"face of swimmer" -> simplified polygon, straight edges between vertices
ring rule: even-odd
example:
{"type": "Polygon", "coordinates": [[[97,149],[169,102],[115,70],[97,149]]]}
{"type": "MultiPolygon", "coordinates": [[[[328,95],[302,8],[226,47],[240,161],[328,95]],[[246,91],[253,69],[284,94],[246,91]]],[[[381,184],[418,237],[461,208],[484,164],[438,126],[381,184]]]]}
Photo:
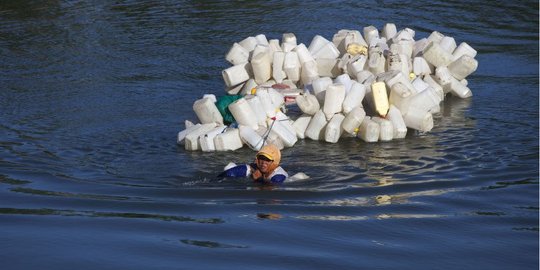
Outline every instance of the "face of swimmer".
{"type": "Polygon", "coordinates": [[[264,155],[258,155],[256,159],[257,166],[262,173],[268,173],[270,170],[270,165],[272,164],[273,160],[264,155]]]}

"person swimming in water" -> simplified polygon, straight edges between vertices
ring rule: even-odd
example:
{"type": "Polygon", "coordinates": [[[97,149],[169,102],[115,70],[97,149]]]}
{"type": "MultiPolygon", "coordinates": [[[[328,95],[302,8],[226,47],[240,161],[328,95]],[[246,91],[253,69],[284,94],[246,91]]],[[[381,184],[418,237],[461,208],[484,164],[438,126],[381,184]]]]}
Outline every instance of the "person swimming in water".
{"type": "Polygon", "coordinates": [[[261,150],[256,154],[255,163],[238,165],[228,169],[217,176],[220,177],[251,177],[256,182],[270,184],[279,184],[284,182],[288,176],[287,172],[279,165],[281,160],[281,152],[275,145],[270,144],[261,148],[261,150]]]}

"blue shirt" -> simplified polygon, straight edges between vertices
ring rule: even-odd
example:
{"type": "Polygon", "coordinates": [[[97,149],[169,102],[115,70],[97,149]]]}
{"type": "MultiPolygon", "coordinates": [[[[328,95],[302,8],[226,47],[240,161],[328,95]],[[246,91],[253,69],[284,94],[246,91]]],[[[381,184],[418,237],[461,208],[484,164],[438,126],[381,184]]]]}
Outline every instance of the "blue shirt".
{"type": "MultiPolygon", "coordinates": [[[[226,170],[217,176],[219,177],[250,177],[254,169],[257,169],[257,165],[254,163],[250,164],[244,164],[235,166],[226,170]]],[[[274,184],[279,184],[284,182],[288,176],[287,172],[279,165],[272,173],[270,176],[266,178],[262,177],[256,180],[257,182],[264,183],[269,181],[274,184]]]]}

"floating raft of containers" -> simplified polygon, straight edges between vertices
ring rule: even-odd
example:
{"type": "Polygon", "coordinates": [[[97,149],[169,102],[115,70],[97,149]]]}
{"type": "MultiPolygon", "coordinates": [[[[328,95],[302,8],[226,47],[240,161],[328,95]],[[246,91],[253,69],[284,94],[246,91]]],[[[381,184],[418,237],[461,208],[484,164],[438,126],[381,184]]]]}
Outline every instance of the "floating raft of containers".
{"type": "Polygon", "coordinates": [[[458,47],[454,38],[435,31],[426,38],[415,40],[415,31],[409,28],[398,31],[393,23],[386,23],[380,32],[375,26],[363,27],[363,33],[357,30],[340,30],[329,40],[319,35],[314,37],[308,47],[302,43],[298,44],[296,37],[293,33],[283,33],[281,41],[277,39],[267,40],[265,35],[250,36],[232,45],[225,58],[232,66],[222,71],[226,92],[223,96],[237,95],[237,99],[228,104],[226,112],[218,110],[215,95],[207,94],[194,102],[193,107],[200,123],[194,123],[186,120],[186,128],[178,133],[177,142],[184,145],[186,150],[218,151],[237,150],[245,145],[257,151],[265,144],[272,143],[281,148],[291,147],[300,139],[320,140],[336,144],[342,137],[355,137],[366,142],[387,141],[404,138],[410,129],[428,133],[433,127],[433,114],[439,113],[441,101],[449,94],[463,98],[470,98],[473,92],[468,88],[466,77],[477,69],[476,50],[463,41],[458,47]],[[233,115],[234,121],[230,123],[224,120],[225,113],[233,115]],[[300,112],[292,116],[290,106],[298,106],[300,112]]]}

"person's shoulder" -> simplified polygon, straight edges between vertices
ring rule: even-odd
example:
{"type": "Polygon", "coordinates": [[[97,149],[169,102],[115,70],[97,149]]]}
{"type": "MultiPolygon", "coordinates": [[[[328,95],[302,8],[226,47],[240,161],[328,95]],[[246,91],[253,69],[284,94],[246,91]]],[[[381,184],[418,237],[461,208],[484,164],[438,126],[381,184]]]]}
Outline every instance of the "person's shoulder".
{"type": "Polygon", "coordinates": [[[288,173],[280,166],[279,166],[275,169],[274,174],[275,175],[285,175],[283,176],[288,177],[288,173]]]}

